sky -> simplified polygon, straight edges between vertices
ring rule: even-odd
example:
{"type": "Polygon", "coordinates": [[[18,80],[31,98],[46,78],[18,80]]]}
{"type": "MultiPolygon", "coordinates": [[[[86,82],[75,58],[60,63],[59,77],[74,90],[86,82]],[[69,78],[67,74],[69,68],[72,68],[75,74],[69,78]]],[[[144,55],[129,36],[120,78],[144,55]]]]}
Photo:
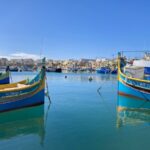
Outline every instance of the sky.
{"type": "Polygon", "coordinates": [[[52,59],[68,59],[88,58],[111,57],[117,54],[118,51],[125,50],[133,50],[137,51],[142,50],[150,50],[150,0],[0,0],[0,56],[9,56],[21,54],[35,56],[43,55],[52,59]]]}

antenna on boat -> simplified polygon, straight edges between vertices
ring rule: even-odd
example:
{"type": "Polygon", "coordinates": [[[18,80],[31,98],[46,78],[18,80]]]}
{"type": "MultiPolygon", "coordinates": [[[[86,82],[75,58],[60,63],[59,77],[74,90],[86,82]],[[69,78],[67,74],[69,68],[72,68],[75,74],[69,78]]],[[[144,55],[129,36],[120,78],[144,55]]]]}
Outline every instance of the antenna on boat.
{"type": "Polygon", "coordinates": [[[44,48],[44,37],[41,42],[41,46],[42,45],[40,49],[40,59],[42,59],[42,56],[44,48]]]}
{"type": "Polygon", "coordinates": [[[40,60],[42,57],[42,49],[40,49],[40,60]]]}

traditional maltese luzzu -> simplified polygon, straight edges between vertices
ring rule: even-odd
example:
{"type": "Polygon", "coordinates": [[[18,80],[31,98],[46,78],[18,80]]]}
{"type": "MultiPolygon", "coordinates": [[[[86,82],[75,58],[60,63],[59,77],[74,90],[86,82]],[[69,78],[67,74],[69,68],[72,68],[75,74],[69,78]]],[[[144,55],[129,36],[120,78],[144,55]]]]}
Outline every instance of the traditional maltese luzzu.
{"type": "Polygon", "coordinates": [[[19,108],[26,107],[43,104],[44,103],[45,91],[45,77],[46,79],[45,59],[43,59],[41,71],[37,74],[37,76],[31,80],[24,80],[17,83],[6,84],[0,85],[0,112],[6,111],[19,108]]]}
{"type": "Polygon", "coordinates": [[[150,60],[149,53],[146,53],[144,57],[142,59],[136,60],[128,60],[124,57],[122,53],[118,53],[118,94],[121,96],[126,97],[126,99],[118,99],[118,109],[121,110],[126,108],[137,109],[150,109],[150,60]]]}

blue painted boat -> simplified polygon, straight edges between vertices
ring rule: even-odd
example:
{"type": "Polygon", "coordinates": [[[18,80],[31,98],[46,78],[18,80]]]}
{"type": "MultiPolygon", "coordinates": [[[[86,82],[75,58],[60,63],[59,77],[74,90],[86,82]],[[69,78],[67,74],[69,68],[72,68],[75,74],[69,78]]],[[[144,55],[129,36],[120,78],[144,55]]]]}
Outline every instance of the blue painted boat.
{"type": "Polygon", "coordinates": [[[113,70],[112,69],[111,74],[117,74],[118,70],[117,68],[113,70]]]}
{"type": "Polygon", "coordinates": [[[46,74],[45,63],[45,59],[43,59],[43,67],[42,67],[40,72],[38,73],[36,77],[31,80],[25,80],[18,83],[14,83],[10,84],[0,85],[0,112],[16,109],[26,107],[43,104],[44,103],[45,89],[45,82],[46,74]]]}
{"type": "Polygon", "coordinates": [[[120,100],[119,102],[119,106],[122,108],[126,108],[126,107],[134,109],[137,108],[146,109],[150,109],[150,81],[148,80],[136,78],[129,76],[123,72],[124,68],[126,63],[124,59],[119,52],[118,59],[118,94],[124,96],[128,98],[125,102],[125,100],[120,100]]]}
{"type": "Polygon", "coordinates": [[[145,80],[150,80],[150,75],[145,75],[144,79],[145,77],[145,80]]]}
{"type": "Polygon", "coordinates": [[[10,70],[12,72],[18,72],[19,71],[18,67],[11,67],[10,70]]]}
{"type": "Polygon", "coordinates": [[[98,72],[96,73],[105,74],[109,74],[111,71],[111,69],[107,67],[100,67],[102,68],[95,70],[98,72]]]}
{"type": "Polygon", "coordinates": [[[5,72],[7,73],[0,73],[0,84],[9,84],[10,83],[9,72],[5,72]]]}
{"type": "Polygon", "coordinates": [[[144,72],[146,75],[150,75],[150,67],[145,67],[144,70],[144,72]]]}
{"type": "Polygon", "coordinates": [[[6,69],[6,72],[4,73],[0,73],[0,84],[9,84],[10,82],[10,76],[9,65],[6,69]]]}

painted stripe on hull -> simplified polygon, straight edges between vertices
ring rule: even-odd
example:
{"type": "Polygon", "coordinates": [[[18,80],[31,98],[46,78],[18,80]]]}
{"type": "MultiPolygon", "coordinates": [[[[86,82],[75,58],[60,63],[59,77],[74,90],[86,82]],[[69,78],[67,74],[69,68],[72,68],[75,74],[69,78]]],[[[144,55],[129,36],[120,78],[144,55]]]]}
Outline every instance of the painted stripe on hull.
{"type": "Polygon", "coordinates": [[[44,89],[41,90],[41,91],[34,95],[30,97],[17,101],[8,103],[0,104],[0,112],[9,111],[15,109],[26,107],[37,105],[45,103],[44,102],[44,98],[45,92],[44,94],[44,89]]]}
{"type": "Polygon", "coordinates": [[[0,80],[0,84],[9,84],[10,82],[10,81],[9,77],[5,78],[0,80]]]}
{"type": "Polygon", "coordinates": [[[145,99],[132,95],[124,93],[125,92],[120,92],[119,90],[118,94],[122,96],[124,96],[135,99],[140,100],[144,100],[145,102],[145,99]]]}
{"type": "Polygon", "coordinates": [[[118,81],[118,89],[119,89],[118,93],[120,96],[118,98],[118,104],[119,108],[123,108],[124,110],[124,108],[137,109],[150,109],[150,93],[144,92],[141,91],[127,85],[120,81],[118,81]]]}
{"type": "Polygon", "coordinates": [[[124,94],[132,95],[132,96],[140,98],[145,100],[149,100],[150,102],[150,93],[144,92],[141,91],[133,88],[127,85],[126,85],[123,83],[119,81],[118,85],[119,84],[118,86],[119,92],[126,93],[124,94]]]}
{"type": "Polygon", "coordinates": [[[121,79],[121,81],[119,82],[121,82],[127,86],[131,86],[130,87],[140,91],[143,92],[145,92],[150,93],[150,89],[145,88],[137,86],[130,84],[127,83],[121,79]]]}

